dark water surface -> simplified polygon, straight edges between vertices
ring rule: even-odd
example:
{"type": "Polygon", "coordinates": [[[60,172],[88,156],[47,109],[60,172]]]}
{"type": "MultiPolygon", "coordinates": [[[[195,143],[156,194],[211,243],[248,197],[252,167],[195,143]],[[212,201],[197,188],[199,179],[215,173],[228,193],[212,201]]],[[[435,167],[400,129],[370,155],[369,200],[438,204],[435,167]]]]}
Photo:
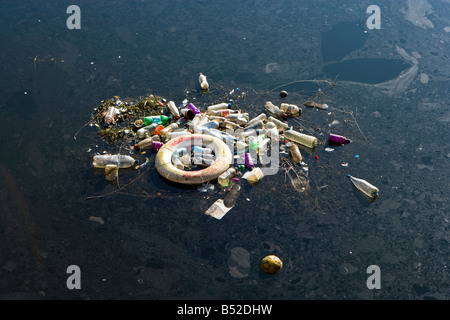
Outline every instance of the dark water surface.
{"type": "Polygon", "coordinates": [[[391,2],[381,5],[382,29],[366,30],[367,4],[359,1],[149,1],[43,1],[2,1],[0,7],[2,77],[0,178],[0,298],[5,299],[327,299],[450,299],[448,272],[450,251],[448,192],[450,97],[449,75],[450,7],[446,1],[422,1],[433,7],[433,14],[421,11],[428,6],[391,2]],[[267,99],[278,105],[284,101],[301,105],[309,96],[329,105],[327,112],[303,107],[303,117],[288,120],[293,129],[304,129],[318,137],[320,145],[313,152],[301,151],[308,168],[309,192],[299,192],[291,185],[289,173],[281,168],[277,174],[264,177],[256,187],[241,180],[242,190],[235,207],[220,221],[204,214],[212,203],[227,193],[219,189],[180,188],[161,180],[154,167],[154,155],[150,154],[149,171],[124,171],[120,177],[121,192],[91,167],[94,153],[127,151],[130,144],[107,144],[96,133],[96,127],[83,127],[100,101],[115,96],[137,98],[151,93],[179,103],[186,98],[203,108],[211,103],[231,100],[254,116],[262,112],[267,99]],[[366,201],[350,184],[347,173],[368,180],[380,189],[380,197],[373,202],[366,201]],[[262,258],[273,253],[283,260],[283,269],[274,276],[265,275],[258,267],[262,258]],[[81,8],[81,30],[68,30],[66,8],[73,3],[81,8]],[[81,272],[81,290],[69,290],[66,285],[69,265],[79,265],[81,272]],[[381,289],[367,288],[367,268],[376,264],[381,270],[381,289]],[[327,137],[330,131],[352,138],[353,143],[328,150],[327,137]],[[197,73],[207,74],[212,89],[206,94],[199,92],[197,73]],[[349,67],[348,61],[381,62],[365,70],[364,66],[349,67]],[[324,80],[349,71],[345,79],[339,77],[333,88],[324,80]],[[343,50],[335,53],[321,49],[330,48],[341,42],[343,50]],[[283,88],[290,93],[284,100],[278,94],[283,88]],[[329,70],[334,63],[340,70],[329,70]],[[356,22],[360,28],[350,28],[356,22]]]}

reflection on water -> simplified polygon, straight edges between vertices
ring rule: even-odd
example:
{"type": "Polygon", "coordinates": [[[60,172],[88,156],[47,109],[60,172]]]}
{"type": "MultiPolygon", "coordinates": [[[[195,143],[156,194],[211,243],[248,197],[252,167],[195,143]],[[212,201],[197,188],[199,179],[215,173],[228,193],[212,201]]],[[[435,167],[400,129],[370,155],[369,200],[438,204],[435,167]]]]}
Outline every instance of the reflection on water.
{"type": "Polygon", "coordinates": [[[348,60],[333,64],[326,65],[323,70],[327,77],[334,79],[338,79],[342,81],[349,81],[373,84],[380,83],[396,78],[404,70],[411,66],[399,60],[380,59],[374,58],[372,59],[360,59],[348,60]]]}
{"type": "MultiPolygon", "coordinates": [[[[442,64],[449,49],[446,32],[435,25],[432,38],[421,26],[412,26],[397,3],[389,4],[393,25],[389,32],[351,33],[351,26],[337,26],[352,36],[345,51],[321,60],[321,35],[348,16],[348,21],[364,21],[365,8],[350,2],[318,4],[293,1],[264,1],[256,7],[244,1],[233,4],[137,1],[81,4],[82,30],[69,32],[61,23],[60,8],[44,3],[38,10],[31,0],[19,7],[12,5],[4,10],[0,25],[6,32],[1,35],[4,76],[0,79],[4,100],[0,105],[5,120],[0,130],[2,172],[4,177],[0,185],[4,214],[0,226],[1,241],[19,244],[0,251],[0,294],[1,298],[169,299],[448,299],[449,214],[447,198],[449,152],[445,133],[448,129],[448,65],[442,64]],[[151,93],[175,100],[177,104],[187,98],[202,107],[230,98],[253,117],[263,111],[267,99],[278,105],[283,101],[300,105],[311,97],[330,106],[327,111],[303,107],[302,117],[289,120],[289,125],[316,135],[321,143],[313,153],[301,152],[308,167],[309,191],[297,192],[285,171],[264,178],[255,187],[243,182],[235,207],[220,221],[204,214],[214,201],[227,193],[219,188],[179,188],[162,180],[151,162],[142,170],[119,173],[119,187],[109,183],[90,166],[95,152],[127,150],[127,145],[105,143],[89,125],[73,139],[74,134],[88,121],[92,110],[101,100],[115,96],[136,98],[151,93]],[[345,73],[343,58],[372,61],[374,51],[389,64],[401,57],[415,64],[407,83],[388,96],[378,87],[337,81],[334,87],[298,81],[326,78],[322,69],[332,61],[345,73]],[[348,173],[368,180],[380,189],[380,197],[371,203],[362,197],[347,179],[348,173]],[[260,259],[271,253],[283,259],[283,270],[273,277],[260,272],[260,259]],[[68,265],[79,265],[82,276],[82,290],[70,291],[65,287],[68,265]],[[381,270],[381,290],[367,289],[367,266],[378,265],[381,270]],[[329,147],[325,138],[330,131],[350,137],[352,144],[329,147]],[[207,94],[199,93],[197,80],[198,71],[210,78],[211,91],[207,94]],[[56,61],[32,63],[35,57],[54,57],[56,61]],[[276,63],[277,68],[264,72],[269,63],[276,63]],[[283,100],[278,94],[283,89],[290,94],[283,100]],[[428,75],[427,81],[420,81],[418,73],[428,75]],[[216,23],[218,11],[225,24],[216,23]],[[28,91],[32,99],[19,94],[28,91]]],[[[363,73],[353,68],[352,81],[361,81],[363,73]]],[[[382,77],[391,77],[384,63],[382,77]]],[[[442,22],[448,19],[435,10],[442,22]]]]}

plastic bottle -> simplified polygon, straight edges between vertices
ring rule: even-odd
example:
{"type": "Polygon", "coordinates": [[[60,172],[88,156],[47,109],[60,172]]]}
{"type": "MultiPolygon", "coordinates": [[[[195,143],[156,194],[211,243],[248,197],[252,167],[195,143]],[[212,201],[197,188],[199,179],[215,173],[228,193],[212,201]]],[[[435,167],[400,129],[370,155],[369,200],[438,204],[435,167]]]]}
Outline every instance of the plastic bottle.
{"type": "Polygon", "coordinates": [[[160,135],[162,130],[164,129],[164,126],[160,124],[160,125],[157,126],[155,130],[154,130],[152,134],[155,135],[160,135]]]}
{"type": "Polygon", "coordinates": [[[223,201],[224,206],[228,208],[232,208],[236,203],[241,187],[239,184],[233,184],[231,187],[229,192],[223,201]]]}
{"type": "Polygon", "coordinates": [[[202,132],[206,130],[214,128],[215,129],[219,128],[220,124],[216,121],[214,120],[212,121],[206,122],[200,125],[197,125],[194,130],[200,132],[202,132]]]}
{"type": "Polygon", "coordinates": [[[244,154],[245,166],[248,168],[246,169],[252,170],[254,166],[254,163],[250,153],[249,154],[248,152],[244,154]]]}
{"type": "Polygon", "coordinates": [[[247,174],[246,178],[250,183],[254,184],[260,181],[264,176],[263,172],[262,171],[259,167],[255,167],[247,174]]]}
{"type": "Polygon", "coordinates": [[[171,123],[171,124],[167,126],[162,130],[161,129],[161,133],[160,133],[163,138],[167,138],[167,134],[170,132],[171,132],[179,127],[177,123],[171,123]]]}
{"type": "Polygon", "coordinates": [[[338,135],[330,133],[329,136],[328,140],[330,145],[345,144],[353,142],[349,139],[341,135],[338,135]]]}
{"type": "Polygon", "coordinates": [[[265,108],[267,112],[274,115],[279,117],[283,117],[284,116],[284,112],[278,107],[273,104],[272,102],[268,101],[265,104],[265,108]]]}
{"type": "Polygon", "coordinates": [[[192,149],[192,153],[197,154],[212,154],[213,152],[214,151],[210,148],[206,148],[198,146],[193,146],[192,149]]]}
{"type": "Polygon", "coordinates": [[[136,160],[130,156],[126,155],[117,154],[113,155],[109,154],[104,154],[106,155],[95,155],[93,158],[93,166],[96,168],[104,168],[109,164],[114,164],[118,166],[120,168],[128,168],[138,163],[138,160],[136,160]]]}
{"type": "Polygon", "coordinates": [[[185,107],[188,109],[192,110],[194,113],[196,115],[201,113],[199,109],[192,103],[190,103],[185,107]]]}
{"type": "Polygon", "coordinates": [[[368,182],[366,180],[354,177],[349,174],[347,176],[352,182],[357,189],[365,195],[370,198],[373,199],[377,198],[379,194],[379,189],[368,182]]]}
{"type": "Polygon", "coordinates": [[[199,73],[199,78],[198,80],[200,85],[203,91],[204,90],[208,90],[209,88],[209,84],[207,80],[206,76],[201,73],[199,73]]]}
{"type": "Polygon", "coordinates": [[[193,119],[195,117],[195,113],[190,109],[185,108],[180,110],[180,114],[184,117],[188,119],[193,119]]]}
{"type": "Polygon", "coordinates": [[[185,135],[189,135],[192,133],[187,130],[176,130],[178,131],[174,131],[167,133],[166,139],[169,140],[185,135]]]}
{"type": "Polygon", "coordinates": [[[134,148],[136,151],[145,149],[152,148],[155,146],[157,145],[151,143],[155,142],[159,142],[154,139],[159,136],[151,136],[153,137],[149,137],[139,142],[134,145],[134,148]]]}
{"type": "Polygon", "coordinates": [[[180,158],[181,157],[172,157],[172,163],[177,169],[184,170],[184,166],[185,167],[180,158]]]}
{"type": "Polygon", "coordinates": [[[221,174],[218,178],[218,183],[223,187],[228,186],[230,183],[231,178],[236,174],[236,170],[234,167],[230,167],[228,170],[221,174]]]}
{"type": "Polygon", "coordinates": [[[151,148],[155,150],[159,150],[164,144],[163,142],[157,141],[152,141],[151,144],[151,148]]]}
{"type": "Polygon", "coordinates": [[[253,136],[250,142],[249,143],[249,147],[254,150],[258,148],[259,143],[265,139],[266,138],[266,134],[262,134],[255,137],[253,136]]]}
{"type": "Polygon", "coordinates": [[[296,116],[301,115],[301,110],[297,105],[285,103],[281,103],[280,108],[283,112],[290,116],[296,116]]]}
{"type": "Polygon", "coordinates": [[[272,143],[280,140],[278,128],[277,127],[273,127],[267,131],[267,135],[271,138],[272,143]]]}
{"type": "Polygon", "coordinates": [[[274,116],[268,116],[270,117],[266,120],[269,122],[271,122],[275,124],[279,131],[284,131],[288,129],[288,124],[273,117],[274,116]]]}
{"type": "Polygon", "coordinates": [[[116,108],[111,106],[111,107],[108,108],[105,117],[105,125],[107,126],[112,124],[115,123],[115,117],[118,112],[116,108]]]}
{"type": "Polygon", "coordinates": [[[223,127],[227,129],[236,130],[241,128],[241,126],[237,123],[226,120],[224,120],[221,125],[223,127]]]}
{"type": "Polygon", "coordinates": [[[249,125],[247,123],[247,125],[244,129],[244,131],[248,131],[258,129],[260,129],[264,127],[264,123],[263,120],[258,120],[249,125]]]}
{"type": "Polygon", "coordinates": [[[295,163],[300,163],[302,160],[302,155],[301,155],[299,147],[294,143],[290,142],[292,143],[289,143],[289,149],[291,157],[295,163]]]}
{"type": "Polygon", "coordinates": [[[138,137],[142,139],[142,138],[149,137],[155,130],[158,126],[160,124],[155,123],[148,126],[143,127],[139,129],[138,129],[136,133],[138,137]]]}
{"type": "Polygon", "coordinates": [[[231,107],[231,103],[227,103],[223,102],[225,103],[221,103],[209,106],[207,108],[208,113],[212,111],[224,109],[229,109],[227,108],[231,107]]]}
{"type": "Polygon", "coordinates": [[[175,101],[170,101],[169,100],[168,105],[169,110],[174,117],[175,119],[179,119],[180,117],[180,113],[177,107],[174,102],[175,101]]]}
{"type": "Polygon", "coordinates": [[[294,130],[285,130],[284,135],[285,139],[290,140],[299,144],[307,147],[312,149],[313,148],[317,146],[317,138],[313,136],[308,135],[298,132],[294,130]]]}
{"type": "Polygon", "coordinates": [[[267,118],[266,114],[262,113],[260,114],[249,121],[248,120],[247,126],[248,126],[257,121],[263,120],[262,121],[268,120],[267,119],[267,118]]]}
{"type": "Polygon", "coordinates": [[[215,116],[220,116],[225,117],[230,114],[235,114],[239,113],[239,110],[227,109],[219,109],[221,110],[217,110],[209,111],[209,114],[215,116]]]}
{"type": "Polygon", "coordinates": [[[209,159],[205,158],[202,156],[195,156],[193,157],[192,158],[192,162],[193,164],[205,167],[207,167],[211,166],[214,162],[216,160],[212,159],[209,159]]]}
{"type": "Polygon", "coordinates": [[[165,125],[169,120],[169,118],[168,117],[164,115],[159,115],[161,116],[152,116],[144,117],[143,119],[144,123],[146,126],[150,125],[154,123],[159,123],[157,124],[165,125]]]}
{"type": "Polygon", "coordinates": [[[270,141],[271,141],[270,138],[265,138],[258,144],[257,149],[258,154],[261,156],[262,153],[267,151],[269,147],[270,141]]]}

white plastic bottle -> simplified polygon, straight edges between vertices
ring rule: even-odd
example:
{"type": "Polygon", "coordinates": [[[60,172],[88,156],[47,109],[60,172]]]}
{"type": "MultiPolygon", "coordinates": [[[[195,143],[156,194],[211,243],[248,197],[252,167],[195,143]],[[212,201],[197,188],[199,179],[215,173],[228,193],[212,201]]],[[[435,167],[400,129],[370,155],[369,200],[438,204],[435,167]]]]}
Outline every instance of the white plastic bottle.
{"type": "Polygon", "coordinates": [[[208,90],[209,88],[209,84],[207,80],[206,76],[201,73],[199,73],[199,83],[203,91],[204,90],[208,90]]]}
{"type": "Polygon", "coordinates": [[[114,164],[118,166],[118,168],[128,168],[135,164],[137,164],[138,161],[133,158],[133,157],[126,155],[117,154],[113,155],[109,154],[104,154],[106,155],[95,155],[93,158],[93,166],[96,168],[104,168],[109,164],[114,164]]]}
{"type": "Polygon", "coordinates": [[[218,116],[225,117],[230,114],[235,114],[239,113],[239,110],[229,109],[222,109],[218,110],[215,110],[209,111],[209,114],[214,116],[218,116]]]}
{"type": "Polygon", "coordinates": [[[170,101],[169,100],[168,105],[169,110],[174,117],[175,119],[179,119],[180,117],[180,113],[177,107],[174,102],[175,101],[170,101]]]}
{"type": "Polygon", "coordinates": [[[227,108],[231,107],[231,103],[225,103],[226,102],[217,104],[209,106],[208,105],[207,111],[209,112],[224,109],[229,109],[227,108]]]}

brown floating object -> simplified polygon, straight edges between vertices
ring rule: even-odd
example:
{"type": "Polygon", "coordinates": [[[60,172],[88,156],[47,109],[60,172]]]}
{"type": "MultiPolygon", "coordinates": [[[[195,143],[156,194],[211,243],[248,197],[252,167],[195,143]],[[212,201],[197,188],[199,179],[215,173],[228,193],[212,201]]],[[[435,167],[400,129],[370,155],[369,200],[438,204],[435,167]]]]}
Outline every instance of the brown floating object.
{"type": "Polygon", "coordinates": [[[106,180],[111,182],[116,180],[118,176],[118,166],[114,164],[109,164],[105,166],[105,178],[106,180]]]}

